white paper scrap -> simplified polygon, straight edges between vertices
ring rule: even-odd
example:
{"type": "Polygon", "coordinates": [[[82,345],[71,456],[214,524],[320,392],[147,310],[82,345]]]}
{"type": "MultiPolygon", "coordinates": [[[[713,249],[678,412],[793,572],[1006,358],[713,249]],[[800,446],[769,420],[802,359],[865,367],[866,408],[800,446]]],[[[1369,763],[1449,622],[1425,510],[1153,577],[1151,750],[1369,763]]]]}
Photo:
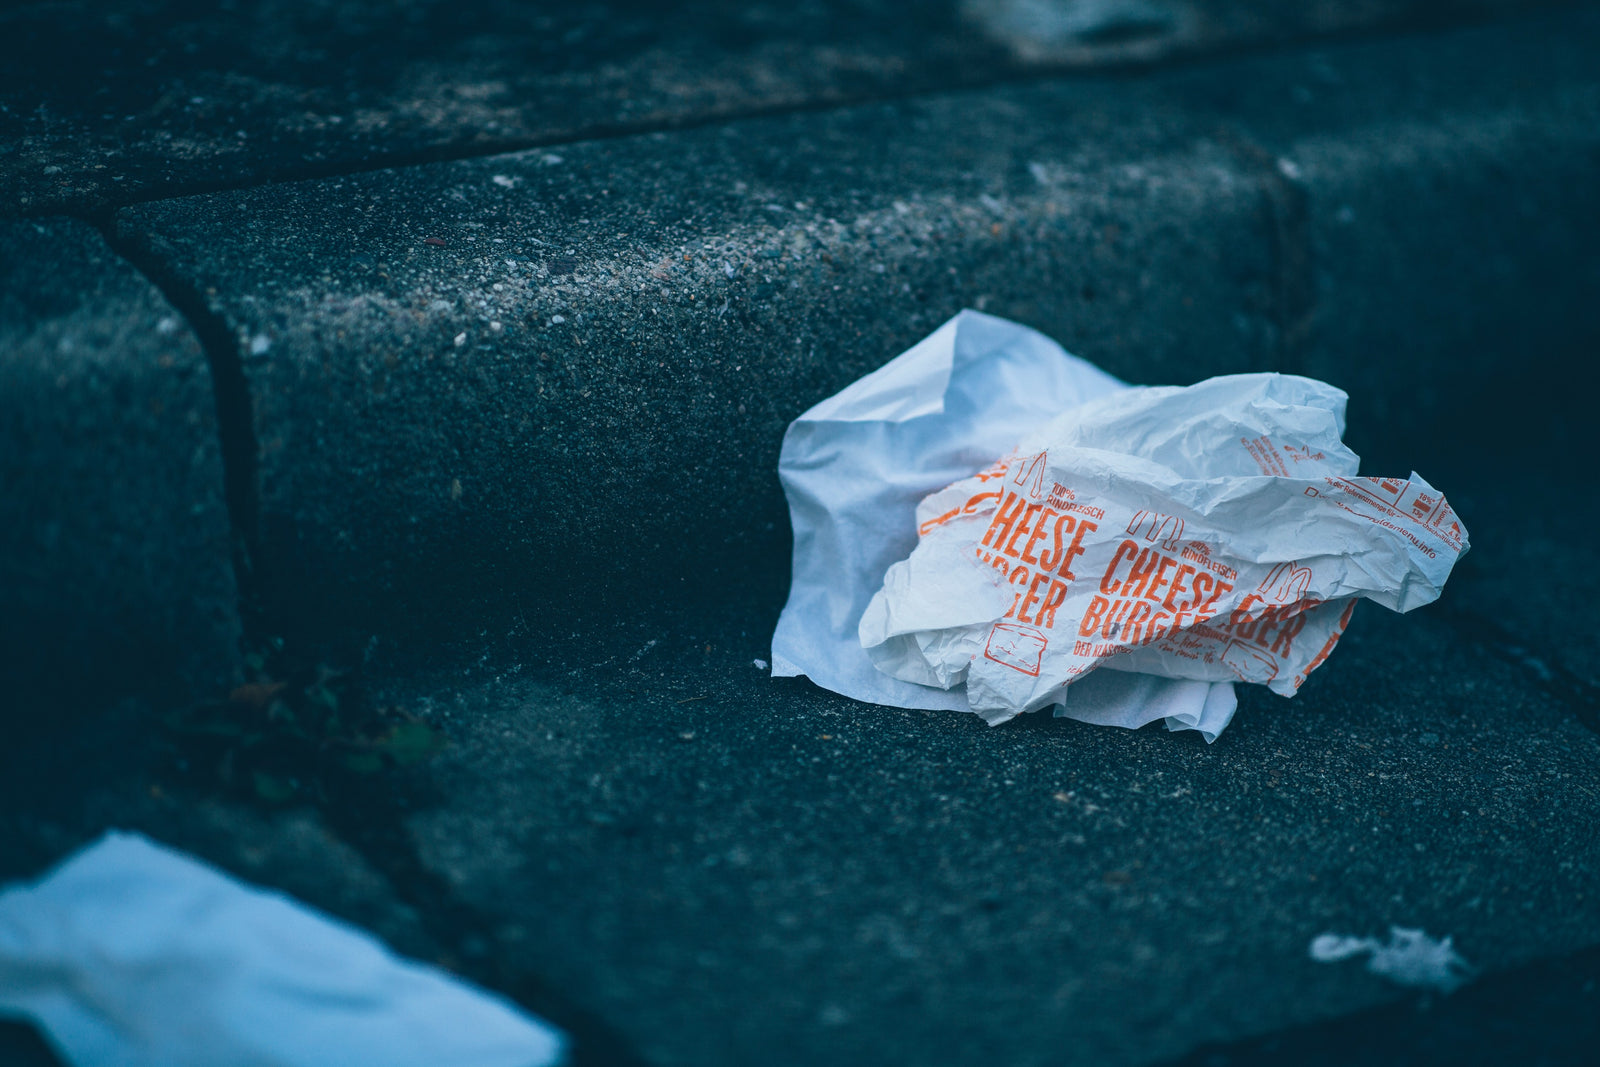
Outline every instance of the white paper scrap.
{"type": "Polygon", "coordinates": [[[1368,953],[1367,970],[1405,986],[1431,989],[1448,994],[1470,980],[1475,970],[1454,950],[1451,937],[1435,940],[1419,929],[1391,927],[1389,941],[1384,943],[1372,938],[1322,934],[1312,941],[1309,950],[1311,958],[1319,962],[1338,962],[1368,953]]]}
{"type": "Polygon", "coordinates": [[[1247,374],[1214,378],[1189,387],[1144,387],[1103,396],[1062,414],[989,467],[928,496],[917,508],[919,541],[905,559],[894,564],[860,618],[859,639],[878,669],[910,684],[963,688],[969,705],[993,724],[1059,702],[1103,668],[1205,682],[1240,679],[1291,697],[1337,643],[1360,596],[1402,613],[1435,600],[1468,539],[1444,496],[1415,473],[1408,478],[1357,477],[1358,458],[1341,442],[1346,395],[1321,381],[1281,374],[1247,374]]]}
{"type": "MultiPolygon", "coordinates": [[[[790,425],[784,439],[778,470],[788,498],[794,534],[792,588],[772,641],[772,673],[775,677],[806,676],[818,685],[854,699],[903,708],[971,711],[961,686],[947,690],[894,678],[876,669],[858,637],[859,619],[892,564],[905,558],[918,543],[917,505],[929,494],[989,467],[1022,437],[1085,402],[1129,388],[1032,329],[986,314],[965,310],[908,351],[803,414],[790,425]]],[[[1061,714],[1088,722],[1134,727],[1163,718],[1172,729],[1194,728],[1212,741],[1229,722],[1236,706],[1231,685],[1102,672],[1100,677],[1060,694],[1061,714]]]]}
{"type": "Polygon", "coordinates": [[[280,894],[255,889],[137,834],[109,833],[37,882],[0,892],[0,1014],[34,1020],[60,1055],[76,1067],[166,1067],[206,1064],[258,1067],[383,1064],[389,1067],[540,1067],[565,1061],[563,1036],[503,1000],[430,967],[399,959],[368,934],[312,911],[280,894]]]}

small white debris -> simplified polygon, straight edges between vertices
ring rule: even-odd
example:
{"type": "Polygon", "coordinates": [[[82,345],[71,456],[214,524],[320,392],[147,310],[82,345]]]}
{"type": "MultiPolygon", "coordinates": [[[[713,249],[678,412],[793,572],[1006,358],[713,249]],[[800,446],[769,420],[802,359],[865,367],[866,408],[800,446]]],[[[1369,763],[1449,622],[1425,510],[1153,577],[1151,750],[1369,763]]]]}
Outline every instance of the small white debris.
{"type": "Polygon", "coordinates": [[[249,352],[251,356],[261,356],[267,354],[271,347],[271,340],[266,334],[258,334],[252,337],[249,346],[249,352]]]}
{"type": "Polygon", "coordinates": [[[503,175],[494,175],[491,180],[497,186],[508,189],[512,189],[518,184],[521,179],[503,175]]]}
{"type": "Polygon", "coordinates": [[[461,332],[454,337],[454,345],[457,347],[461,347],[465,345],[467,338],[466,332],[461,332]]]}
{"type": "Polygon", "coordinates": [[[1320,935],[1312,941],[1309,950],[1311,958],[1319,962],[1340,962],[1364,953],[1371,954],[1366,966],[1370,972],[1405,986],[1431,989],[1448,995],[1473,977],[1474,969],[1454,950],[1451,937],[1435,940],[1419,929],[1391,927],[1389,942],[1382,943],[1375,939],[1331,934],[1320,935]]]}
{"type": "Polygon", "coordinates": [[[48,165],[43,168],[43,173],[46,175],[54,175],[62,172],[62,168],[58,165],[48,165]]]}
{"type": "Polygon", "coordinates": [[[1277,168],[1284,177],[1291,181],[1299,181],[1302,176],[1301,168],[1293,161],[1287,158],[1278,158],[1277,163],[1277,168]]]}
{"type": "Polygon", "coordinates": [[[562,156],[552,153],[548,153],[542,156],[542,162],[548,166],[554,166],[562,164],[564,160],[562,156]]]}
{"type": "Polygon", "coordinates": [[[1372,939],[1330,934],[1322,934],[1313,940],[1309,949],[1312,959],[1318,962],[1338,962],[1374,949],[1377,943],[1372,939]]]}
{"type": "Polygon", "coordinates": [[[503,329],[503,324],[499,321],[492,321],[488,324],[491,332],[496,333],[500,333],[503,329]]]}
{"type": "Polygon", "coordinates": [[[566,321],[565,317],[559,314],[551,316],[550,323],[552,325],[564,324],[566,321]]]}
{"type": "Polygon", "coordinates": [[[156,328],[158,333],[163,336],[170,336],[174,334],[178,331],[180,324],[177,318],[172,316],[165,316],[158,321],[156,328]]]}
{"type": "Polygon", "coordinates": [[[753,666],[760,670],[764,670],[768,669],[769,665],[767,661],[758,658],[753,660],[753,666]]]}

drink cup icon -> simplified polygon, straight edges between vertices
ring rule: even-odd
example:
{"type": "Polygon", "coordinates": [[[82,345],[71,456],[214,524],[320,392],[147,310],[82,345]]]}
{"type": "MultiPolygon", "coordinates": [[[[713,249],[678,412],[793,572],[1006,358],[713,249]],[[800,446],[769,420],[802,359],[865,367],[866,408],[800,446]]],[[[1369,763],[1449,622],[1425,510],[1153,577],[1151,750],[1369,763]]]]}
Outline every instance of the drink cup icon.
{"type": "Polygon", "coordinates": [[[1275,565],[1257,588],[1263,599],[1271,603],[1286,604],[1302,599],[1306,594],[1312,578],[1312,573],[1309,568],[1299,566],[1294,562],[1286,562],[1275,565]]]}
{"type": "Polygon", "coordinates": [[[1044,497],[1044,477],[1047,466],[1048,452],[1041,452],[1032,457],[1020,460],[1016,464],[1012,480],[1022,494],[1030,500],[1037,501],[1044,497]]]}

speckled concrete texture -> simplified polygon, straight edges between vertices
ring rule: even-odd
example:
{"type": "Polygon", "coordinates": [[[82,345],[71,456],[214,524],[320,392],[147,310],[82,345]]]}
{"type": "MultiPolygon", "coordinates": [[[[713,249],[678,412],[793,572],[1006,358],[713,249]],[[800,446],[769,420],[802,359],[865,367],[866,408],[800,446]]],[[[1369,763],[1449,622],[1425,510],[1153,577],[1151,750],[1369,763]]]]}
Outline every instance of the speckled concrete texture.
{"type": "Polygon", "coordinates": [[[817,0],[796,4],[713,1],[563,3],[330,0],[238,4],[179,0],[10,4],[0,11],[0,139],[13,147],[0,158],[0,215],[81,210],[188,192],[695,123],[756,113],[855,102],[1047,72],[1123,67],[1329,35],[1470,21],[1535,6],[1523,0],[1330,0],[1285,4],[1262,0],[933,0],[910,5],[873,0],[817,0]]]}
{"type": "Polygon", "coordinates": [[[731,582],[784,580],[789,534],[774,467],[784,425],[801,410],[891,357],[966,304],[1025,318],[1064,338],[1097,337],[1092,355],[1114,369],[1156,379],[1196,373],[1201,352],[1216,369],[1251,369],[1267,359],[1244,328],[1271,267],[1255,181],[1160,100],[1050,86],[748,123],[664,137],[648,137],[147,205],[122,216],[124,230],[150,232],[152,252],[200,289],[239,335],[261,454],[261,569],[286,596],[282,616],[352,629],[447,636],[472,618],[561,602],[591,613],[613,598],[723,594],[731,582]]]}
{"type": "MultiPolygon", "coordinates": [[[[1600,25],[1594,4],[1097,0],[794,4],[228,3],[11,4],[0,17],[0,442],[0,877],[31,875],[112,825],[138,830],[337,916],[514,1000],[572,1034],[576,1064],[1278,1064],[1546,1063],[1588,1067],[1600,981],[1600,647],[1593,625],[1590,369],[1600,342],[1600,25]],[[975,717],[867,706],[765,671],[791,550],[775,459],[788,420],[915,342],[964,306],[1020,319],[1132,382],[1184,382],[1243,369],[1308,372],[1350,390],[1350,438],[1369,473],[1421,472],[1448,495],[1474,542],[1438,603],[1403,618],[1365,605],[1338,650],[1292,701],[1252,688],[1220,740],[1027,716],[992,730],[975,717]],[[1319,933],[1382,937],[1393,924],[1453,937],[1481,983],[1443,1003],[1306,954],[1319,933]],[[432,725],[449,744],[403,767],[377,736],[315,732],[336,719],[432,725]],[[281,789],[251,778],[266,750],[281,789]]],[[[32,1035],[0,1025],[0,1060],[51,1062],[32,1035]]]]}
{"type": "Polygon", "coordinates": [[[174,701],[212,692],[238,672],[240,629],[211,376],[202,350],[181,314],[81,221],[52,219],[0,223],[0,590],[0,687],[4,687],[8,729],[60,717],[72,707],[134,693],[174,701]]]}
{"type": "Polygon", "coordinates": [[[1495,385],[1494,354],[1514,345],[1531,365],[1550,336],[1592,319],[1594,185],[1574,178],[1593,164],[1600,104],[1578,58],[1600,35],[1592,18],[1579,17],[1420,39],[1412,49],[1377,43],[1131,81],[1065,82],[965,93],[162,202],[126,210],[118,220],[229,324],[248,380],[261,456],[259,566],[281,625],[347,641],[464,636],[556,605],[564,615],[614,612],[616,602],[724,596],[741,583],[777,587],[786,579],[787,527],[773,468],[784,425],[799,412],[900,351],[965,305],[1020,319],[1132,382],[1181,382],[1252,368],[1313,371],[1351,391],[1355,440],[1404,440],[1408,426],[1495,385]],[[1458,82],[1474,83],[1456,125],[1489,130],[1450,157],[1420,156],[1409,169],[1376,149],[1386,128],[1432,122],[1436,97],[1458,82]],[[1272,151],[1308,66],[1361,86],[1328,115],[1295,113],[1298,140],[1272,151]],[[1416,284],[1360,286],[1369,259],[1416,284]],[[1503,93],[1516,99],[1519,136],[1494,134],[1504,125],[1503,93]],[[1412,188],[1444,170],[1452,181],[1419,203],[1412,188]],[[1485,201],[1511,174],[1524,177],[1515,199],[1485,201]],[[1533,87],[1518,81],[1535,64],[1545,79],[1533,87]]]}
{"type": "Polygon", "coordinates": [[[1383,935],[1392,923],[1451,935],[1473,964],[1495,971],[1600,938],[1600,901],[1594,890],[1600,739],[1511,665],[1490,659],[1426,613],[1401,618],[1368,606],[1326,668],[1291,702],[1249,687],[1234,725],[1213,745],[1156,727],[1133,733],[1033,715],[992,730],[972,716],[867,707],[754,668],[765,637],[756,619],[675,620],[597,635],[550,670],[532,665],[411,688],[460,742],[437,768],[444,803],[409,820],[422,859],[497,921],[497,951],[523,959],[611,1021],[649,1062],[1132,1064],[1397,999],[1405,994],[1361,969],[1312,963],[1308,942],[1325,931],[1383,935]]]}
{"type": "Polygon", "coordinates": [[[1264,57],[1248,75],[1226,83],[1199,75],[1176,79],[1185,96],[1237,114],[1254,142],[1280,161],[1286,185],[1279,197],[1304,258],[1284,264],[1292,367],[1351,390],[1353,444],[1366,456],[1426,435],[1431,420],[1452,405],[1502,394],[1549,367],[1575,349],[1574,340],[1600,337],[1600,258],[1594,255],[1600,198],[1594,163],[1600,152],[1600,83],[1594,76],[1600,21],[1581,10],[1560,20],[1492,31],[1400,37],[1355,47],[1310,48],[1292,57],[1264,57]]]}

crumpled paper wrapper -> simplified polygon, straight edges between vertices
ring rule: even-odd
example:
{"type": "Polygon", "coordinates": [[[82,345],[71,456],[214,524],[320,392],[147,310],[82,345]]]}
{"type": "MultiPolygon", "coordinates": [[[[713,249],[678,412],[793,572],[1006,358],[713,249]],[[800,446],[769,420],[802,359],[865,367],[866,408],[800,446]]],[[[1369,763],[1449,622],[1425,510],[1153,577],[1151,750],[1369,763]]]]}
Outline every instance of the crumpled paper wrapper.
{"type": "MultiPolygon", "coordinates": [[[[1129,387],[1033,330],[993,316],[965,310],[905,353],[799,416],[787,429],[778,469],[789,503],[795,537],[791,592],[772,641],[773,676],[806,676],[820,686],[857,700],[912,709],[974,710],[960,680],[947,689],[893,676],[877,668],[858,637],[862,615],[892,565],[906,558],[918,544],[918,505],[926,496],[990,467],[1022,437],[1086,402],[1126,392],[1129,387]]],[[[1097,670],[1054,694],[1061,714],[1094,723],[1135,728],[1163,718],[1170,729],[1197,729],[1210,741],[1228,724],[1237,704],[1228,681],[1201,681],[1097,670]]]]}
{"type": "Polygon", "coordinates": [[[1059,415],[988,468],[928,496],[917,506],[918,542],[907,558],[893,564],[859,620],[858,637],[877,669],[907,684],[963,691],[968,705],[992,724],[1050,705],[1106,670],[1206,682],[1251,681],[1291,697],[1334,648],[1359,597],[1403,613],[1437,598],[1454,563],[1467,548],[1467,534],[1443,496],[1423,479],[1357,477],[1358,457],[1342,443],[1346,394],[1326,383],[1290,375],[1250,374],[1214,378],[1189,387],[1149,387],[1106,393],[1059,415]]]}

